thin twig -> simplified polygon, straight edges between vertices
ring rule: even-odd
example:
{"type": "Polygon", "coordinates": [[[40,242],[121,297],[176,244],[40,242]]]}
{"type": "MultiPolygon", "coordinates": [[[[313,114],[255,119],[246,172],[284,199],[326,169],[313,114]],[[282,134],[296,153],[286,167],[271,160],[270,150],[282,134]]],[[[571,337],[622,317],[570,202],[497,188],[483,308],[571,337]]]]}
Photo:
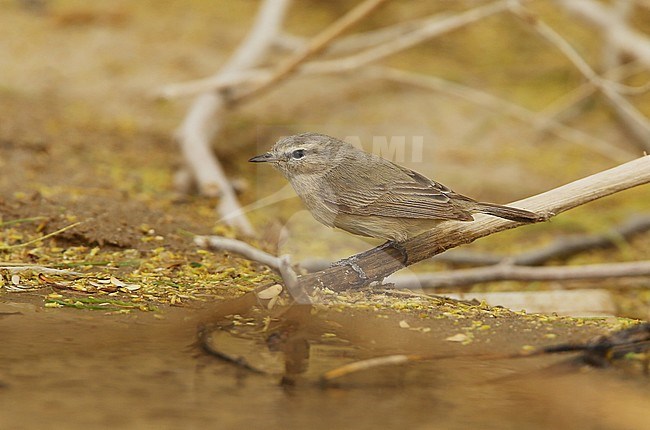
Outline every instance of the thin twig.
{"type": "MultiPolygon", "coordinates": [[[[588,97],[597,92],[598,90],[589,80],[578,87],[564,94],[541,110],[538,115],[545,116],[544,121],[552,119],[566,121],[566,113],[588,97]]],[[[607,70],[604,75],[607,79],[619,81],[636,74],[644,71],[645,67],[636,61],[629,63],[623,64],[615,68],[607,70]]],[[[540,129],[546,128],[543,124],[540,129]]]]}
{"type": "Polygon", "coordinates": [[[309,43],[306,48],[286,61],[275,70],[273,74],[252,88],[239,93],[229,100],[232,103],[238,103],[267,91],[296,72],[300,66],[312,57],[321,52],[338,37],[350,28],[361,21],[376,9],[389,0],[365,0],[318,34],[309,43]]]}
{"type": "Polygon", "coordinates": [[[447,93],[491,109],[496,109],[513,118],[536,127],[546,126],[548,131],[559,137],[576,143],[613,161],[622,162],[630,159],[635,153],[615,146],[608,142],[588,134],[582,131],[565,125],[555,120],[541,117],[536,113],[524,107],[497,97],[485,92],[433,76],[376,66],[371,69],[378,77],[418,87],[447,93]]]}
{"type": "Polygon", "coordinates": [[[637,88],[628,86],[600,77],[582,57],[577,52],[566,39],[538,17],[523,7],[516,1],[509,3],[509,9],[513,14],[532,27],[536,32],[553,45],[572,62],[585,78],[589,80],[594,86],[600,89],[609,88],[621,93],[630,93],[634,94],[647,91],[646,87],[637,88]]]}
{"type": "MultiPolygon", "coordinates": [[[[616,110],[637,138],[643,145],[644,149],[650,150],[650,123],[644,115],[621,95],[631,89],[614,81],[601,78],[562,36],[545,23],[522,7],[517,2],[513,2],[510,9],[514,14],[532,26],[538,33],[562,52],[589,81],[602,92],[605,98],[616,110]]],[[[638,92],[639,88],[633,88],[631,92],[638,92]]],[[[647,88],[642,87],[640,91],[645,92],[647,88]]]]}
{"type": "Polygon", "coordinates": [[[631,262],[600,264],[578,266],[540,267],[530,267],[502,264],[479,268],[465,269],[436,273],[418,273],[417,277],[394,277],[390,280],[399,288],[425,288],[456,287],[488,282],[503,281],[557,281],[639,277],[645,277],[650,276],[650,261],[631,262]]]}
{"type": "Polygon", "coordinates": [[[9,246],[0,247],[0,251],[4,251],[25,247],[38,242],[52,237],[58,235],[79,225],[84,222],[80,221],[67,226],[53,232],[27,242],[9,246]]]}
{"type": "Polygon", "coordinates": [[[239,240],[226,238],[218,236],[196,236],[193,241],[200,247],[235,253],[249,260],[263,264],[280,274],[287,290],[295,301],[301,304],[311,304],[311,299],[308,293],[298,282],[298,276],[291,263],[289,254],[277,257],[239,240]]]}
{"type": "Polygon", "coordinates": [[[193,241],[198,247],[214,249],[221,251],[233,252],[249,260],[258,262],[267,266],[280,274],[282,264],[281,259],[244,242],[239,240],[226,238],[218,236],[196,236],[193,241]]]}
{"type": "Polygon", "coordinates": [[[600,2],[589,0],[556,0],[562,7],[595,26],[604,34],[606,34],[611,43],[616,44],[620,51],[637,59],[648,67],[650,67],[650,38],[646,35],[635,30],[619,20],[612,19],[616,14],[611,9],[600,2]]]}
{"type": "MultiPolygon", "coordinates": [[[[622,57],[620,49],[609,33],[605,33],[603,42],[601,63],[604,70],[609,70],[617,68],[621,65],[622,57]]],[[[628,26],[627,22],[635,8],[635,2],[628,0],[615,0],[611,9],[612,13],[609,19],[618,21],[620,26],[628,26]]]]}
{"type": "Polygon", "coordinates": [[[320,378],[321,384],[329,383],[336,379],[339,379],[345,376],[367,370],[384,366],[398,365],[410,362],[420,361],[426,356],[411,354],[395,354],[391,355],[371,358],[363,360],[359,360],[330,370],[322,374],[320,378]]]}
{"type": "Polygon", "coordinates": [[[19,272],[30,271],[42,273],[56,274],[67,275],[79,276],[84,274],[78,272],[72,271],[68,269],[60,269],[50,268],[42,266],[19,263],[12,264],[7,262],[3,262],[0,270],[6,270],[9,272],[19,272]]]}
{"type": "Polygon", "coordinates": [[[508,0],[492,3],[450,16],[439,19],[430,20],[421,27],[395,39],[353,55],[347,57],[307,64],[303,68],[305,73],[338,73],[355,69],[403,51],[423,42],[478,21],[508,9],[508,0]]]}
{"type": "Polygon", "coordinates": [[[1,222],[0,223],[0,227],[6,227],[12,225],[31,222],[47,219],[47,217],[43,216],[37,216],[35,217],[17,219],[1,222]]]}
{"type": "Polygon", "coordinates": [[[495,255],[486,253],[466,251],[452,251],[435,256],[433,260],[451,263],[478,266],[492,265],[502,263],[506,261],[510,264],[525,266],[536,266],[541,265],[551,260],[565,259],[586,251],[615,247],[637,235],[642,234],[650,230],[650,216],[642,216],[636,215],[625,222],[604,233],[560,238],[548,245],[512,256],[495,255]]]}
{"type": "MultiPolygon", "coordinates": [[[[308,58],[302,58],[302,54],[298,54],[302,59],[299,70],[300,75],[341,73],[356,69],[400,52],[423,42],[463,27],[507,9],[507,1],[498,1],[493,3],[453,15],[446,14],[400,24],[372,32],[349,36],[339,41],[331,40],[327,52],[347,51],[353,47],[366,49],[351,55],[327,60],[307,62],[303,64],[308,58]]],[[[273,74],[281,73],[268,70],[250,70],[235,76],[217,76],[163,87],[160,91],[163,96],[174,97],[192,95],[200,92],[226,89],[252,83],[257,85],[266,80],[270,80],[273,74]]],[[[304,51],[306,43],[303,39],[294,40],[292,44],[300,46],[300,50],[304,51]]]]}

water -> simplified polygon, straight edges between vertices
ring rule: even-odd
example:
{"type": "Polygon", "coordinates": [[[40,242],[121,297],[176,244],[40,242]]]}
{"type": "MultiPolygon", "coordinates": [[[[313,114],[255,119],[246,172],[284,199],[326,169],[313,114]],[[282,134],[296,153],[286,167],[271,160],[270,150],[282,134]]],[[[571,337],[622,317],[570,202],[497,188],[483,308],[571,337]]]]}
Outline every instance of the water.
{"type": "Polygon", "coordinates": [[[112,316],[74,310],[43,310],[34,299],[21,297],[22,303],[10,305],[22,313],[0,317],[0,384],[0,429],[60,428],[195,429],[215,428],[314,429],[356,428],[480,429],[650,429],[650,394],[648,380],[635,369],[592,370],[557,366],[565,357],[541,357],[525,359],[487,360],[475,357],[479,354],[517,349],[523,335],[514,322],[504,322],[494,334],[465,346],[444,340],[460,326],[450,321],[408,319],[412,329],[419,323],[431,327],[431,331],[405,329],[398,323],[409,316],[394,311],[293,308],[278,308],[270,313],[240,303],[201,313],[194,309],[168,310],[161,321],[150,314],[112,316]],[[323,372],[356,360],[396,353],[451,355],[450,358],[375,368],[339,378],[326,387],[319,382],[323,372]],[[257,374],[204,353],[195,344],[197,323],[215,324],[207,337],[209,345],[227,356],[241,358],[265,374],[257,374]],[[240,310],[241,319],[224,316],[240,310]]]}

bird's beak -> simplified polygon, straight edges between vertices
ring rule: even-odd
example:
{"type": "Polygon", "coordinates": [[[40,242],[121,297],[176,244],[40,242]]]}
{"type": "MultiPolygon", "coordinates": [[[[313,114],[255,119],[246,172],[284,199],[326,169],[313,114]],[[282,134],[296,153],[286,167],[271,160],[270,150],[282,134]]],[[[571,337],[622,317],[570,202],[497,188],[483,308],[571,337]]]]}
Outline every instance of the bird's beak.
{"type": "Polygon", "coordinates": [[[248,161],[251,162],[271,162],[278,161],[278,159],[273,153],[269,152],[267,152],[267,153],[253,157],[248,161]]]}

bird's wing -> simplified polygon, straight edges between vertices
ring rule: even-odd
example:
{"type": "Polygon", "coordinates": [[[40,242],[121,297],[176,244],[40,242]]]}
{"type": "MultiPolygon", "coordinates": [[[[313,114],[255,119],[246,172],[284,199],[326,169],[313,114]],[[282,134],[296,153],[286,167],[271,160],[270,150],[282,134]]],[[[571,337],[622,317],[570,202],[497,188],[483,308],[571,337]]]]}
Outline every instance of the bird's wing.
{"type": "Polygon", "coordinates": [[[473,220],[471,213],[457,203],[461,200],[472,202],[469,198],[456,194],[448,188],[418,173],[384,160],[379,164],[374,164],[371,169],[361,165],[354,169],[333,169],[327,179],[331,191],[325,200],[326,204],[336,211],[352,215],[369,216],[380,216],[400,218],[454,220],[473,220]],[[362,184],[355,187],[351,184],[362,184]]]}

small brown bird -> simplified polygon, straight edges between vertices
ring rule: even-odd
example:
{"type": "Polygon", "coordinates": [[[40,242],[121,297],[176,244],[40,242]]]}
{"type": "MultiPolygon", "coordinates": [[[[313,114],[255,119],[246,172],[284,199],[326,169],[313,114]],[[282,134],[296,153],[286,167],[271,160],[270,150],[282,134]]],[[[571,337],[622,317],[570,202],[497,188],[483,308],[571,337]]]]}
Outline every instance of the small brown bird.
{"type": "Polygon", "coordinates": [[[395,245],[432,228],[443,220],[473,221],[472,213],[483,213],[519,222],[532,222],[540,220],[540,216],[530,211],[489,203],[481,203],[453,191],[447,187],[420,174],[375,155],[364,152],[345,142],[326,135],[314,133],[305,133],[280,139],[272,148],[270,152],[251,158],[250,162],[269,162],[285,176],[315,219],[328,226],[337,227],[354,234],[387,240],[395,245]]]}

